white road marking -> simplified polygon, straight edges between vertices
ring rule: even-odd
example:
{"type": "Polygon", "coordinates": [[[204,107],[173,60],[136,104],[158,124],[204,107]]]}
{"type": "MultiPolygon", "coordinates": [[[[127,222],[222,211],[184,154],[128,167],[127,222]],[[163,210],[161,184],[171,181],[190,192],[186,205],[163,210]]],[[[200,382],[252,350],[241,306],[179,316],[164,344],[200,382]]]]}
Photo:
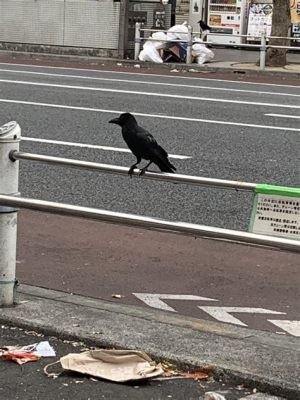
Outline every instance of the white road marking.
{"type": "Polygon", "coordinates": [[[63,78],[70,78],[87,80],[102,81],[108,82],[133,83],[151,85],[166,86],[173,87],[178,88],[176,87],[199,89],[214,90],[218,91],[235,92],[251,93],[256,95],[261,94],[265,94],[279,96],[283,96],[300,97],[300,95],[296,94],[285,93],[279,92],[261,91],[241,89],[228,88],[214,87],[195,85],[187,85],[175,83],[168,83],[148,81],[139,80],[121,79],[104,78],[100,77],[95,77],[75,75],[62,74],[48,73],[32,71],[18,70],[0,69],[0,71],[5,72],[37,75],[44,76],[58,77],[63,78]]]}
{"type": "Polygon", "coordinates": [[[217,102],[233,104],[239,104],[259,106],[285,108],[300,109],[300,106],[283,104],[272,103],[256,102],[237,100],[223,99],[204,97],[193,96],[189,96],[176,94],[172,94],[149,92],[137,91],[114,89],[102,88],[71,85],[55,84],[38,82],[26,81],[13,80],[5,79],[0,79],[0,82],[13,84],[18,85],[24,85],[44,87],[51,87],[67,89],[76,90],[95,91],[102,92],[115,93],[130,94],[135,95],[156,97],[171,98],[190,100],[200,100],[204,102],[217,102]]]}
{"type": "MultiPolygon", "coordinates": [[[[237,318],[232,316],[231,313],[269,314],[286,315],[286,313],[262,308],[244,307],[233,307],[211,306],[196,306],[200,309],[208,314],[212,317],[221,322],[233,324],[246,327],[247,325],[237,318]]],[[[218,301],[220,300],[200,296],[192,295],[161,294],[147,293],[131,293],[136,297],[150,307],[166,311],[177,312],[174,308],[171,307],[162,300],[177,300],[210,301],[218,301]]],[[[272,319],[268,321],[285,331],[291,335],[299,337],[300,335],[300,321],[282,320],[274,320],[272,319]]]]}
{"type": "Polygon", "coordinates": [[[161,300],[162,299],[181,300],[213,301],[217,301],[219,300],[193,295],[184,295],[162,294],[140,293],[131,293],[138,298],[150,307],[159,309],[167,311],[178,312],[173,308],[171,307],[161,300]]]}
{"type": "Polygon", "coordinates": [[[268,321],[282,329],[292,335],[298,337],[300,337],[300,321],[282,320],[268,320],[268,321]]]}
{"type": "MultiPolygon", "coordinates": [[[[131,153],[130,149],[113,147],[108,146],[104,146],[88,144],[73,142],[53,140],[47,139],[38,138],[26,137],[22,136],[22,141],[36,142],[43,143],[59,145],[65,146],[78,147],[83,148],[98,149],[106,151],[111,151],[127,153],[131,153]]],[[[191,156],[177,155],[173,154],[169,154],[169,157],[175,159],[183,159],[181,160],[193,158],[191,156]]]]}
{"type": "Polygon", "coordinates": [[[147,76],[154,77],[173,78],[177,79],[195,80],[200,81],[198,80],[217,82],[222,82],[238,84],[246,84],[253,85],[283,87],[297,88],[297,86],[293,85],[276,84],[245,81],[230,80],[198,77],[194,77],[178,75],[151,74],[138,72],[118,71],[113,71],[97,69],[81,68],[60,67],[40,65],[34,65],[14,63],[0,63],[0,65],[20,66],[25,67],[33,68],[56,69],[60,70],[79,71],[90,72],[105,73],[125,75],[135,75],[149,77],[147,76]]]}
{"type": "Polygon", "coordinates": [[[260,308],[237,307],[224,307],[202,306],[198,306],[198,308],[207,313],[219,321],[227,323],[231,323],[237,325],[243,326],[247,326],[245,323],[229,314],[230,313],[251,313],[258,314],[256,313],[263,314],[286,314],[286,313],[260,308]]]}
{"type": "MultiPolygon", "coordinates": [[[[300,132],[300,129],[287,127],[270,126],[253,124],[249,124],[236,122],[217,120],[212,120],[196,118],[173,116],[154,114],[138,113],[134,112],[134,116],[146,117],[185,121],[206,123],[226,125],[230,125],[234,126],[256,128],[276,130],[300,132]]],[[[66,109],[75,110],[95,112],[99,112],[113,114],[121,114],[127,111],[101,109],[95,108],[63,105],[47,103],[43,103],[26,101],[5,99],[0,99],[0,102],[35,106],[66,109]]]]}
{"type": "Polygon", "coordinates": [[[271,113],[267,114],[263,114],[266,116],[270,116],[282,118],[289,118],[296,119],[300,119],[300,116],[288,115],[284,114],[286,115],[282,114],[274,114],[271,113]]]}

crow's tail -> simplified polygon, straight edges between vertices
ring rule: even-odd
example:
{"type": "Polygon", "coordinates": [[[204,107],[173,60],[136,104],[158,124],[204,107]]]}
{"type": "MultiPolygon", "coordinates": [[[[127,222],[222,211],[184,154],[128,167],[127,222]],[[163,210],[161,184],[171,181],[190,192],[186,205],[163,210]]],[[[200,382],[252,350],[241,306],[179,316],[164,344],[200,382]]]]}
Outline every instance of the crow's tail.
{"type": "Polygon", "coordinates": [[[175,166],[171,164],[168,158],[168,154],[162,147],[158,145],[154,152],[152,162],[153,162],[159,167],[162,172],[165,172],[174,173],[176,170],[175,166]]]}
{"type": "Polygon", "coordinates": [[[174,173],[176,170],[175,166],[170,163],[167,157],[162,159],[157,159],[155,162],[155,164],[159,167],[162,172],[174,173]]]}

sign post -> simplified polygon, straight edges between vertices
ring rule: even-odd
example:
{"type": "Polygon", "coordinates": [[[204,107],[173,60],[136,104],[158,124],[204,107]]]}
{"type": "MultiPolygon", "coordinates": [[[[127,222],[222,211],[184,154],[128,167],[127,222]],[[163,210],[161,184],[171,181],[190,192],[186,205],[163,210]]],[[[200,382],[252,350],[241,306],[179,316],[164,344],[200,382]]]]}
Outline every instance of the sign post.
{"type": "Polygon", "coordinates": [[[260,234],[276,236],[300,240],[300,189],[296,188],[278,186],[263,184],[257,184],[255,191],[256,194],[254,200],[249,229],[250,232],[260,234]]]}

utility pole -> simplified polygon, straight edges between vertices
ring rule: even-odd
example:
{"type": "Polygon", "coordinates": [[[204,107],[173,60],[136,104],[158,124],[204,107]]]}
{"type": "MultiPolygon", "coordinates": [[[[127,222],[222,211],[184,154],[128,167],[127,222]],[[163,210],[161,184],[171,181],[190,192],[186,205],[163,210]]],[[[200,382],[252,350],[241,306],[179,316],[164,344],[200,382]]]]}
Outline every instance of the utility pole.
{"type": "Polygon", "coordinates": [[[124,59],[128,44],[128,22],[129,4],[129,0],[120,0],[120,9],[119,30],[119,37],[118,54],[119,58],[124,59]]]}
{"type": "Polygon", "coordinates": [[[176,23],[176,0],[170,0],[171,2],[171,26],[174,26],[176,23]]]}

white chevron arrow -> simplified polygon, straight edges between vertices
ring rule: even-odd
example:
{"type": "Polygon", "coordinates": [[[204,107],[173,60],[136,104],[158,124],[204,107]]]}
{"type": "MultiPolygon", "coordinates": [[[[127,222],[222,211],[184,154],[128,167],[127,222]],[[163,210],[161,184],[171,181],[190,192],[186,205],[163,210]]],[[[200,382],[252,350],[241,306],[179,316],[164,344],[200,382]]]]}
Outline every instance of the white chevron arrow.
{"type": "Polygon", "coordinates": [[[243,326],[248,326],[240,320],[233,316],[229,313],[241,313],[276,314],[285,314],[287,313],[260,308],[237,307],[224,307],[204,306],[197,306],[202,310],[210,315],[219,321],[233,324],[243,326]]]}
{"type": "Polygon", "coordinates": [[[176,310],[171,307],[161,300],[162,299],[181,300],[213,301],[218,301],[218,300],[210,298],[193,295],[185,295],[165,294],[161,294],[141,293],[131,293],[149,306],[155,308],[168,311],[177,312],[176,310]]]}
{"type": "Polygon", "coordinates": [[[300,321],[292,320],[268,320],[268,321],[277,326],[288,333],[294,336],[299,337],[300,337],[300,321]]]}

